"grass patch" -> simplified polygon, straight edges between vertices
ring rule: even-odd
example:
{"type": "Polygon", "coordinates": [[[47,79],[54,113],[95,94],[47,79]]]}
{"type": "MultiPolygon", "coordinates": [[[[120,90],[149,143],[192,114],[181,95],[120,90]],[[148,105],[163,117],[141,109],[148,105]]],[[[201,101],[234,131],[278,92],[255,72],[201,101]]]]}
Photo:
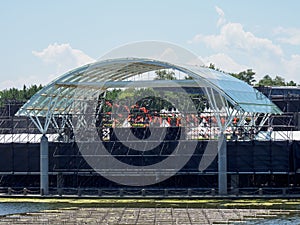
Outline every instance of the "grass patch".
{"type": "Polygon", "coordinates": [[[7,197],[3,198],[0,198],[0,203],[39,203],[58,204],[62,204],[70,207],[74,206],[75,207],[79,206],[82,207],[130,207],[134,208],[141,207],[145,208],[154,207],[162,208],[166,207],[179,208],[246,208],[261,208],[284,209],[300,209],[300,199],[294,199],[290,200],[284,199],[221,199],[176,199],[111,199],[102,198],[88,199],[66,198],[32,198],[28,197],[16,198],[7,197]]]}

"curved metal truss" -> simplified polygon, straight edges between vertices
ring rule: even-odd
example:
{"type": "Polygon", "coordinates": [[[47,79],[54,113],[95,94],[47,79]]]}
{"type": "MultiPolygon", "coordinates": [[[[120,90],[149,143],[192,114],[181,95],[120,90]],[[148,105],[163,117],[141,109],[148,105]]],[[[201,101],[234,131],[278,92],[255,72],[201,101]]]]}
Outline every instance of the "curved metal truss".
{"type": "MultiPolygon", "coordinates": [[[[234,126],[246,124],[249,130],[255,126],[259,130],[271,114],[281,114],[280,109],[261,93],[246,83],[222,72],[203,67],[187,65],[177,65],[156,60],[137,58],[123,58],[102,61],[86,65],[71,71],[63,75],[46,86],[32,97],[27,103],[23,105],[16,115],[21,116],[29,116],[38,128],[42,134],[46,134],[50,124],[57,129],[57,133],[63,133],[65,126],[74,127],[73,120],[76,116],[80,122],[80,115],[88,109],[88,102],[92,100],[98,101],[100,96],[104,96],[107,91],[114,88],[161,88],[163,89],[180,87],[201,89],[210,104],[201,113],[211,113],[216,120],[216,125],[219,131],[223,131],[234,126]],[[175,71],[177,78],[176,80],[159,80],[153,79],[154,71],[167,70],[175,71]],[[40,117],[45,117],[44,122],[41,122],[40,117]]],[[[82,119],[81,124],[83,125],[87,122],[82,119]]]]}

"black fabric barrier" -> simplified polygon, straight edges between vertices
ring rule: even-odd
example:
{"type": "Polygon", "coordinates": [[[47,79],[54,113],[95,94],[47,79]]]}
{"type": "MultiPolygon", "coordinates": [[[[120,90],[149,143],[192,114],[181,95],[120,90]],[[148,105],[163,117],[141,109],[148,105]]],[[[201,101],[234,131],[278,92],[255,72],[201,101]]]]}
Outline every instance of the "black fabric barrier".
{"type": "Polygon", "coordinates": [[[251,142],[241,142],[235,141],[233,142],[228,142],[227,145],[227,166],[228,172],[254,172],[254,158],[258,156],[255,154],[254,149],[254,142],[250,141],[251,142]]]}
{"type": "MultiPolygon", "coordinates": [[[[41,145],[37,144],[32,145],[28,143],[25,145],[27,145],[28,161],[28,171],[31,172],[36,172],[40,170],[40,146],[41,145]]],[[[50,149],[52,150],[51,147],[50,149]]]]}
{"type": "Polygon", "coordinates": [[[229,142],[227,142],[227,170],[231,172],[238,172],[238,164],[236,156],[237,154],[238,149],[237,146],[237,142],[231,141],[229,142]]]}
{"type": "MultiPolygon", "coordinates": [[[[109,130],[109,140],[112,141],[118,141],[120,140],[124,141],[125,140],[130,141],[134,140],[129,137],[134,137],[141,140],[147,140],[147,139],[151,134],[151,132],[156,133],[161,133],[164,129],[165,135],[166,136],[162,137],[160,137],[164,140],[169,140],[169,141],[182,139],[186,138],[181,134],[184,134],[183,127],[168,127],[164,128],[156,127],[149,129],[151,128],[145,127],[147,128],[108,128],[109,130]],[[133,133],[133,136],[129,135],[133,133]]],[[[100,137],[102,137],[104,133],[99,132],[100,137]]]]}
{"type": "Polygon", "coordinates": [[[253,171],[256,172],[268,172],[272,171],[272,161],[271,161],[273,149],[272,145],[269,144],[271,143],[257,142],[253,142],[252,148],[253,156],[252,160],[253,162],[253,171]]]}
{"type": "Polygon", "coordinates": [[[12,148],[11,144],[0,144],[0,172],[9,172],[13,171],[13,168],[14,152],[12,148]]]}
{"type": "Polygon", "coordinates": [[[278,142],[271,142],[271,168],[271,172],[279,172],[292,171],[290,170],[294,167],[290,165],[290,161],[289,157],[290,155],[290,151],[292,151],[292,143],[291,143],[287,141],[280,141],[282,142],[276,141],[278,142]]]}
{"type": "MultiPolygon", "coordinates": [[[[266,141],[229,141],[227,144],[227,150],[228,160],[227,162],[228,172],[239,173],[252,173],[293,172],[300,171],[300,142],[296,141],[291,142],[283,141],[272,142],[266,141]]],[[[196,141],[167,141],[162,143],[155,148],[146,152],[136,151],[117,142],[105,142],[103,143],[108,152],[118,159],[126,163],[139,166],[154,164],[163,160],[171,154],[177,146],[184,149],[193,148],[196,141]]],[[[39,172],[40,152],[40,148],[39,143],[2,143],[0,146],[0,172],[39,172]]],[[[76,143],[49,143],[49,172],[92,170],[81,154],[76,143]]],[[[204,153],[209,141],[197,141],[194,153],[186,164],[181,170],[181,172],[199,172],[199,162],[205,157],[204,153]]],[[[217,172],[218,168],[217,163],[217,156],[212,163],[202,172],[217,172]]],[[[105,160],[102,156],[98,154],[99,162],[105,160]]]]}
{"type": "Polygon", "coordinates": [[[249,141],[241,142],[235,141],[237,142],[228,142],[227,146],[228,164],[228,172],[249,172],[258,173],[287,172],[291,171],[292,167],[290,161],[290,151],[292,151],[292,145],[287,141],[278,141],[274,142],[264,141],[249,141]]]}
{"type": "Polygon", "coordinates": [[[292,151],[290,152],[292,152],[291,156],[290,163],[291,166],[293,171],[299,173],[300,173],[300,141],[298,142],[293,142],[292,147],[292,151]]]}
{"type": "Polygon", "coordinates": [[[54,166],[49,168],[49,170],[54,171],[66,170],[73,171],[77,171],[79,168],[78,160],[77,159],[79,155],[79,152],[78,147],[76,143],[51,143],[50,148],[51,149],[53,149],[53,155],[49,156],[54,159],[53,160],[54,166]]]}
{"type": "Polygon", "coordinates": [[[32,147],[25,144],[21,144],[23,145],[12,143],[11,147],[12,149],[14,158],[13,159],[13,171],[16,172],[21,172],[28,171],[28,161],[29,157],[28,152],[28,147],[32,147]]]}

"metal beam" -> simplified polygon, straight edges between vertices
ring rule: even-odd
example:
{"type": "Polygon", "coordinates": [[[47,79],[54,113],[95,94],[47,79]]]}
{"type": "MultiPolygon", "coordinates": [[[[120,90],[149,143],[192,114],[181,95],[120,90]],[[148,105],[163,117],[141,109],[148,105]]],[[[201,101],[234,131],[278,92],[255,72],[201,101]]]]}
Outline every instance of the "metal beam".
{"type": "Polygon", "coordinates": [[[205,84],[199,80],[155,80],[155,82],[152,80],[142,80],[140,81],[118,81],[96,82],[60,82],[56,83],[57,86],[68,87],[76,87],[80,88],[97,89],[117,88],[132,87],[139,87],[137,88],[144,87],[199,87],[199,84],[203,87],[205,84]]]}

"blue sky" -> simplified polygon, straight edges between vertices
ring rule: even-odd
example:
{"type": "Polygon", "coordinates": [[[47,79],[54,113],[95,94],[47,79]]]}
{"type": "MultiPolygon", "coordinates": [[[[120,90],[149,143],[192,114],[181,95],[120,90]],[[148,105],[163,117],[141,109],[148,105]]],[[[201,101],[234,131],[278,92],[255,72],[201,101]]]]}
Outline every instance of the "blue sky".
{"type": "Polygon", "coordinates": [[[274,78],[277,74],[287,81],[292,80],[300,84],[300,20],[299,15],[300,1],[294,0],[283,1],[275,0],[254,1],[218,0],[166,0],[162,1],[154,0],[148,1],[130,0],[122,1],[112,0],[60,1],[56,0],[50,1],[31,0],[25,1],[18,0],[4,1],[0,1],[0,28],[1,32],[0,51],[1,72],[0,77],[0,89],[35,84],[45,84],[65,72],[79,66],[100,58],[104,54],[114,48],[135,41],[153,40],[171,42],[194,52],[205,64],[214,63],[218,68],[230,72],[239,72],[246,69],[252,69],[257,73],[256,80],[260,79],[267,74],[274,78]]]}

